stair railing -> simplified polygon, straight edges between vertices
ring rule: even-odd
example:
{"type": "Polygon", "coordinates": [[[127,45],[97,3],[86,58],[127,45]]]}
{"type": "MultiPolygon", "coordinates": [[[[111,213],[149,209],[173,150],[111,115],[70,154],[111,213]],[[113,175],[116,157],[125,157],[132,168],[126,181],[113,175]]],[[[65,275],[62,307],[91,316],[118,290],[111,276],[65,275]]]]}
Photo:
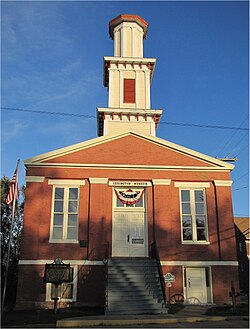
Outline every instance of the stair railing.
{"type": "Polygon", "coordinates": [[[151,256],[156,260],[158,272],[159,273],[159,277],[161,285],[162,293],[163,295],[164,305],[166,305],[166,298],[165,283],[162,268],[160,261],[160,259],[156,242],[153,242],[151,245],[151,256]]]}

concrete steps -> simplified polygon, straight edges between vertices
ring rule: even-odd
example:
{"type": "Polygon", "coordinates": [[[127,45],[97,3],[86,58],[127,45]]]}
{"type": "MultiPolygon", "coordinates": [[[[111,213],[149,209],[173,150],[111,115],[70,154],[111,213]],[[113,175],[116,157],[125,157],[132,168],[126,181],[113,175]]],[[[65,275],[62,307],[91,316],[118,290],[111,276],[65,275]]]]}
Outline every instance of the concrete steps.
{"type": "Polygon", "coordinates": [[[116,314],[155,314],[168,313],[168,309],[165,307],[159,277],[156,261],[148,258],[139,258],[129,259],[122,258],[118,259],[110,259],[108,262],[108,279],[106,298],[106,310],[105,314],[109,315],[116,314]]]}

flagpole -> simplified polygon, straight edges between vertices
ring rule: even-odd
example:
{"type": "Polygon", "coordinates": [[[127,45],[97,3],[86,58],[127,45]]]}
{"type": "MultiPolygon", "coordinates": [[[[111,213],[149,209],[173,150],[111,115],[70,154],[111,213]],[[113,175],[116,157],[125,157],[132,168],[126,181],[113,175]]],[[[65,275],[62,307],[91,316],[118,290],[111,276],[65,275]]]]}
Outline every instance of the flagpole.
{"type": "Polygon", "coordinates": [[[12,239],[12,234],[14,223],[15,213],[16,201],[18,193],[18,172],[20,160],[18,160],[16,170],[16,177],[17,181],[15,185],[14,196],[12,207],[11,225],[10,230],[8,247],[7,258],[5,275],[5,279],[4,283],[2,301],[2,314],[3,314],[5,299],[7,283],[8,273],[9,268],[10,254],[12,239]]]}

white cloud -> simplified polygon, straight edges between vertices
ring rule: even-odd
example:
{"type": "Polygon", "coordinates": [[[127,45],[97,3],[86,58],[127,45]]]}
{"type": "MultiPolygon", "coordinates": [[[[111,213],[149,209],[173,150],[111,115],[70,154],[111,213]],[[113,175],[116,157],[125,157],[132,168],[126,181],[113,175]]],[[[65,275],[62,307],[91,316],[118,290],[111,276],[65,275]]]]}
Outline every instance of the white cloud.
{"type": "Polygon", "coordinates": [[[6,122],[2,122],[2,134],[1,132],[2,138],[2,144],[10,143],[9,142],[18,138],[21,138],[26,129],[28,128],[29,124],[25,121],[17,119],[11,119],[9,120],[4,121],[6,122]]]}

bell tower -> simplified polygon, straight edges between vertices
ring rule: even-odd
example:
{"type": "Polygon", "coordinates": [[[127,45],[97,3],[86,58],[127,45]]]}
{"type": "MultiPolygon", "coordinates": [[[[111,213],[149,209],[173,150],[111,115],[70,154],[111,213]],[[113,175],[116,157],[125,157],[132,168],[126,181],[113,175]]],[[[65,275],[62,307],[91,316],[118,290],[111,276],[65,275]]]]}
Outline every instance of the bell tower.
{"type": "Polygon", "coordinates": [[[157,127],[163,110],[152,110],[150,106],[150,86],[154,71],[156,59],[143,57],[143,39],[146,37],[148,29],[148,23],[139,16],[122,14],[115,18],[109,22],[109,35],[114,41],[114,57],[104,57],[104,86],[108,88],[108,108],[97,108],[98,124],[98,136],[115,134],[126,131],[133,131],[144,134],[155,136],[157,127]]]}

